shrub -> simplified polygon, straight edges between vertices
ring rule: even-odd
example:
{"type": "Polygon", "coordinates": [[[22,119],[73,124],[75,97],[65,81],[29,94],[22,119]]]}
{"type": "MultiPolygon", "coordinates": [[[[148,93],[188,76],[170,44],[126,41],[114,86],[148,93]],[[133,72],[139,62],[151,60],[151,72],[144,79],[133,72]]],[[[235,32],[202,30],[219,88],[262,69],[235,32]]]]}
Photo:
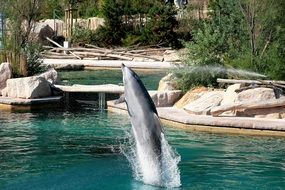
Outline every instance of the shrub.
{"type": "Polygon", "coordinates": [[[40,53],[42,50],[41,46],[38,44],[28,43],[24,49],[23,51],[27,58],[27,74],[28,76],[32,76],[43,72],[47,70],[47,69],[44,65],[43,67],[42,61],[40,58],[40,53]]]}
{"type": "Polygon", "coordinates": [[[185,92],[192,88],[196,86],[216,87],[218,86],[217,79],[218,78],[227,78],[227,70],[222,67],[213,65],[214,66],[187,66],[182,68],[184,69],[181,69],[174,71],[175,76],[176,74],[177,80],[177,84],[178,88],[185,92]]]}

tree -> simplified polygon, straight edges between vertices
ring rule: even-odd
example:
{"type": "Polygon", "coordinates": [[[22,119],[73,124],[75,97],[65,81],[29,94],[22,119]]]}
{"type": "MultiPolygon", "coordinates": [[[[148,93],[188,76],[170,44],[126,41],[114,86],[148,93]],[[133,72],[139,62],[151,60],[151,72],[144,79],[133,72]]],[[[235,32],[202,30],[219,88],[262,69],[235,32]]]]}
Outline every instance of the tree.
{"type": "Polygon", "coordinates": [[[0,0],[2,7],[2,11],[6,16],[9,20],[7,25],[8,33],[6,37],[6,42],[5,46],[6,56],[10,63],[12,64],[14,75],[26,76],[29,74],[28,70],[30,62],[29,63],[30,57],[28,57],[31,45],[34,39],[34,35],[32,35],[35,28],[35,22],[41,13],[41,9],[42,1],[38,0],[11,0],[7,1],[3,0],[0,0]]]}
{"type": "Polygon", "coordinates": [[[265,74],[275,79],[285,79],[284,52],[284,33],[285,23],[283,14],[285,9],[284,1],[260,0],[262,1],[250,0],[210,0],[209,7],[210,13],[208,18],[203,20],[199,20],[199,27],[192,33],[194,41],[186,43],[188,51],[185,62],[191,65],[221,65],[227,67],[234,67],[251,70],[265,74]]]}

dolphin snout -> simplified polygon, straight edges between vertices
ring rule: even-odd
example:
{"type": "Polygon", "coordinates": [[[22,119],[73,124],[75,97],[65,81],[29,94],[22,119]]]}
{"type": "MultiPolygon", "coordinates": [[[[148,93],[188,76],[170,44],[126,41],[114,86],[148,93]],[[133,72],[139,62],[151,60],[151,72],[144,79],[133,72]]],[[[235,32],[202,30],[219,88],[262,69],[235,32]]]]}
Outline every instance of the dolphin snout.
{"type": "Polygon", "coordinates": [[[122,63],[121,66],[122,69],[126,66],[122,63]]]}

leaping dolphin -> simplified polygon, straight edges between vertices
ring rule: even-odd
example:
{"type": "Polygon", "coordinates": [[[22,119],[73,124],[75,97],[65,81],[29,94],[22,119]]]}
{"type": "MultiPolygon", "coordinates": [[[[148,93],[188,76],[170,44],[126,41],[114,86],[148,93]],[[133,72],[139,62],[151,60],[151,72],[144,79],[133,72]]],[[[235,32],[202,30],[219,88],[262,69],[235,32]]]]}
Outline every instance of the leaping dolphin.
{"type": "Polygon", "coordinates": [[[124,96],[131,122],[134,135],[136,140],[137,154],[138,160],[140,165],[141,173],[144,182],[150,184],[156,185],[160,185],[161,181],[161,137],[163,130],[159,120],[157,111],[155,106],[151,98],[142,82],[138,76],[134,71],[122,64],[123,81],[125,90],[124,96]]]}

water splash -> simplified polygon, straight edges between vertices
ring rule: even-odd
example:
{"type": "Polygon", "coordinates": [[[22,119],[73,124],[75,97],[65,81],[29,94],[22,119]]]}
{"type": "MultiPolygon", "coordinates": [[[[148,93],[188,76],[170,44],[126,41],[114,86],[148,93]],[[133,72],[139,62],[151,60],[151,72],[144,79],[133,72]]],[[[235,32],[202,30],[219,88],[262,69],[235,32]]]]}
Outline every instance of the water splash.
{"type": "Polygon", "coordinates": [[[169,145],[164,135],[165,134],[161,134],[161,157],[154,157],[150,154],[148,152],[145,148],[136,143],[133,133],[127,133],[127,139],[121,146],[121,151],[126,157],[130,163],[133,170],[133,175],[136,180],[144,182],[146,184],[170,188],[177,187],[181,186],[180,173],[178,165],[181,159],[177,152],[169,145]]]}
{"type": "Polygon", "coordinates": [[[229,75],[230,77],[237,78],[266,78],[266,76],[265,75],[254,72],[241,69],[229,68],[221,66],[213,66],[209,65],[201,66],[192,65],[190,66],[179,67],[177,71],[178,73],[182,72],[187,73],[195,72],[210,73],[218,75],[229,75]]]}

